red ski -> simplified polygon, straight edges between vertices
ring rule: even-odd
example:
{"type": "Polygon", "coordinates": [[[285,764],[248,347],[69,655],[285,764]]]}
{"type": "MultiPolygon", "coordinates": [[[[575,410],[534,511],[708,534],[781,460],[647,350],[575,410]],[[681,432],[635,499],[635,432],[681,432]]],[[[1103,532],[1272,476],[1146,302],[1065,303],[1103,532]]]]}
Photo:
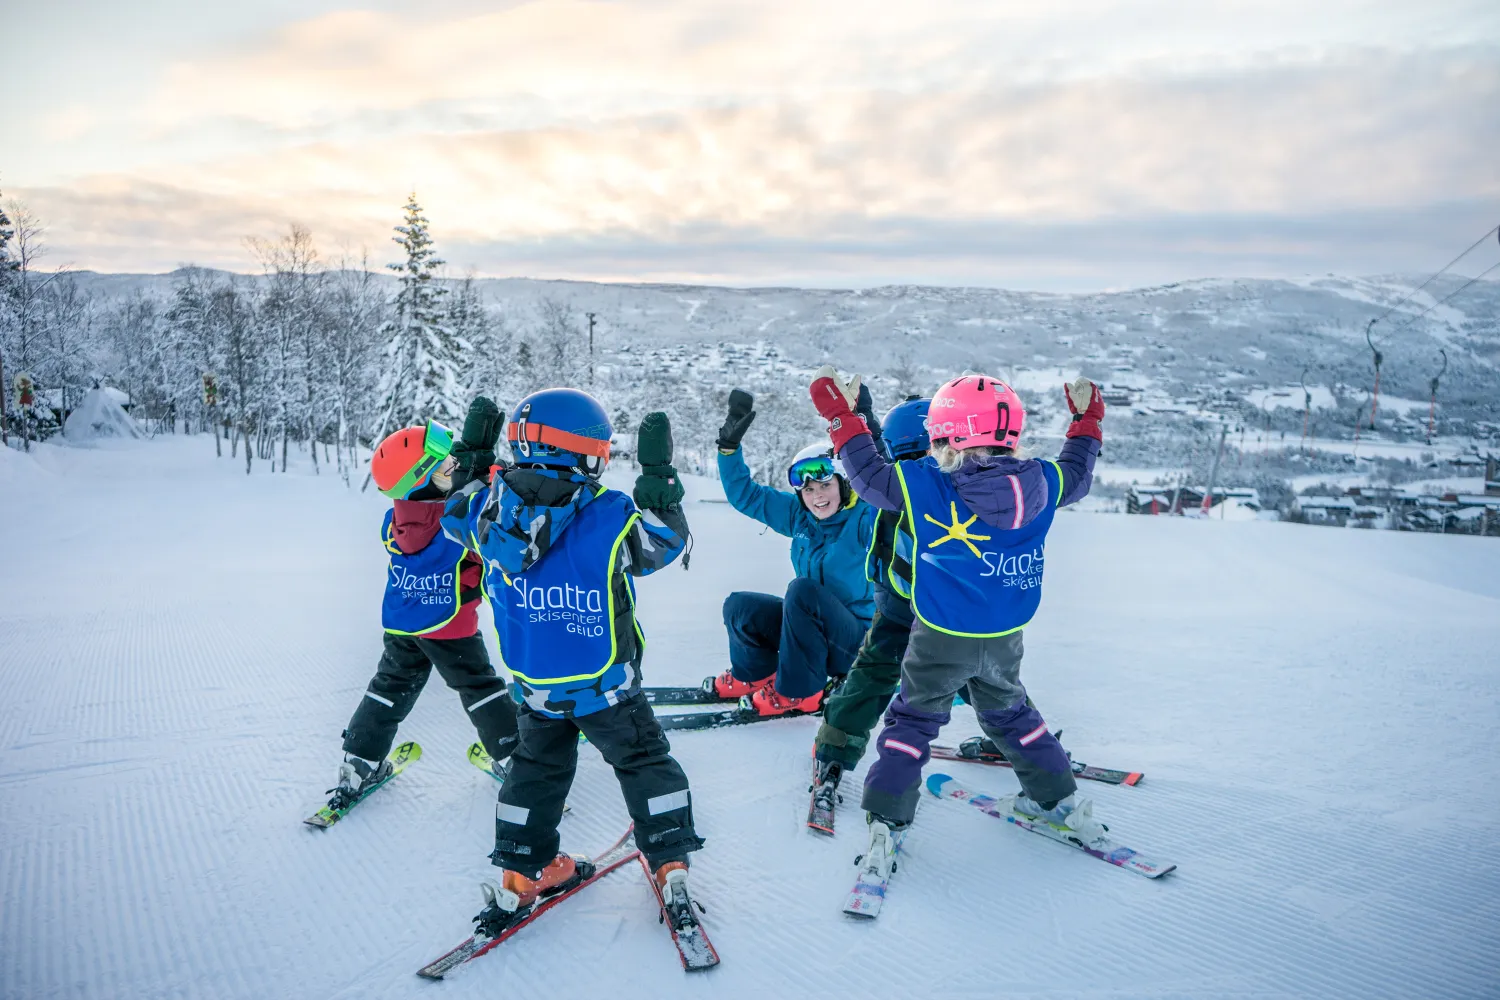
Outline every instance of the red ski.
{"type": "Polygon", "coordinates": [[[630,861],[641,856],[634,843],[632,825],[613,846],[594,858],[578,860],[578,867],[582,879],[538,900],[526,911],[518,914],[503,930],[493,936],[477,931],[464,942],[418,971],[417,975],[431,979],[442,979],[455,968],[486,953],[515,934],[546,911],[630,861]]]}

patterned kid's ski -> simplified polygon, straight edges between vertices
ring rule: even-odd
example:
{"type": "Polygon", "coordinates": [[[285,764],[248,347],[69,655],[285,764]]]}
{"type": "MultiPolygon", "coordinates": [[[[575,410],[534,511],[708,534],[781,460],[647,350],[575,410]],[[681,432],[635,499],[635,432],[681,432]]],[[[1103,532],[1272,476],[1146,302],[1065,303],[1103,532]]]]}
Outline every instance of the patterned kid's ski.
{"type": "MultiPolygon", "coordinates": [[[[504,766],[497,768],[494,761],[490,756],[481,743],[476,741],[468,748],[467,759],[478,769],[503,785],[506,779],[507,770],[504,766]]],[[[565,803],[563,810],[565,814],[571,811],[571,806],[565,803]]]]}
{"type": "Polygon", "coordinates": [[[1020,828],[1033,832],[1147,878],[1157,878],[1174,870],[1177,865],[1152,860],[1107,836],[1088,842],[1081,841],[1072,832],[1044,822],[1036,822],[1014,813],[1011,807],[1012,796],[998,798],[965,790],[956,780],[945,774],[935,773],[926,778],[926,788],[935,796],[969,803],[990,816],[1006,820],[1020,828]]]}
{"type": "Polygon", "coordinates": [[[503,768],[496,769],[494,761],[480,742],[476,741],[468,748],[467,759],[471,764],[503,785],[505,778],[505,773],[503,768]]]}
{"type": "MultiPolygon", "coordinates": [[[[975,737],[965,741],[957,748],[940,745],[931,745],[930,754],[933,759],[968,761],[1007,767],[1012,766],[989,740],[982,737],[975,737]]],[[[1134,786],[1144,779],[1143,772],[1108,769],[1071,761],[1071,767],[1075,777],[1112,784],[1134,786]]]]}
{"type": "Polygon", "coordinates": [[[720,960],[716,950],[703,928],[693,908],[703,911],[703,906],[689,896],[684,885],[677,891],[671,901],[666,900],[644,856],[637,854],[648,883],[652,887],[660,909],[660,921],[667,924],[685,971],[702,971],[718,965],[720,960]]]}
{"type": "Polygon", "coordinates": [[[896,870],[899,857],[910,825],[889,831],[889,840],[877,840],[873,835],[870,848],[855,861],[861,869],[843,907],[843,913],[857,918],[875,919],[881,911],[891,875],[896,870]]]}
{"type": "Polygon", "coordinates": [[[407,766],[420,758],[422,750],[416,742],[405,742],[394,748],[388,758],[392,766],[391,773],[378,782],[360,790],[360,794],[344,802],[344,796],[336,790],[333,798],[312,816],[305,819],[303,823],[316,828],[325,829],[334,825],[355,806],[403,771],[407,766]]]}
{"type": "MultiPolygon", "coordinates": [[[[418,971],[419,976],[430,979],[442,979],[457,967],[482,955],[509,938],[549,909],[639,856],[639,851],[633,843],[633,826],[612,846],[593,859],[577,859],[579,880],[551,894],[544,896],[509,920],[504,928],[492,936],[479,929],[464,942],[418,971]]],[[[490,891],[486,891],[486,899],[491,901],[490,891]]]]}

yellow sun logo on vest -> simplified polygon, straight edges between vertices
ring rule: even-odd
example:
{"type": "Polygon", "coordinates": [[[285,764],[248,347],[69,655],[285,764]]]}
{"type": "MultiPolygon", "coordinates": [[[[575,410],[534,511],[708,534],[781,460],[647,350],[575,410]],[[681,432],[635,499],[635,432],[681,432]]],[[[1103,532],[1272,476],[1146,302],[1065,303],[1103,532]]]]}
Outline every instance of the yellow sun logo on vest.
{"type": "Polygon", "coordinates": [[[946,535],[930,543],[927,548],[934,548],[949,541],[956,540],[963,542],[976,558],[982,558],[982,554],[972,542],[991,540],[991,536],[970,533],[968,529],[979,518],[976,513],[966,521],[960,522],[956,507],[956,502],[950,501],[950,511],[952,523],[945,523],[934,518],[929,514],[924,514],[924,519],[946,530],[946,535]]]}

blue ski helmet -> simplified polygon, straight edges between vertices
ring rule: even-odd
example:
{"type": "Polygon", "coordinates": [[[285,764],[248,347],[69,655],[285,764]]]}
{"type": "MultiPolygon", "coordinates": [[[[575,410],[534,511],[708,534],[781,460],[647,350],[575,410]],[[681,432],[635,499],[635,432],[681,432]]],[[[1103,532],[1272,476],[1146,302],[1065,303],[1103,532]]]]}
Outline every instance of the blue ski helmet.
{"type": "Polygon", "coordinates": [[[908,455],[926,453],[931,443],[925,424],[929,411],[930,399],[913,397],[902,402],[888,412],[882,424],[882,436],[889,455],[894,458],[908,455]]]}
{"type": "Polygon", "coordinates": [[[604,408],[588,393],[573,388],[551,388],[532,393],[521,400],[513,410],[506,430],[514,461],[519,465],[534,465],[577,470],[592,476],[598,476],[609,456],[612,427],[604,408]]]}

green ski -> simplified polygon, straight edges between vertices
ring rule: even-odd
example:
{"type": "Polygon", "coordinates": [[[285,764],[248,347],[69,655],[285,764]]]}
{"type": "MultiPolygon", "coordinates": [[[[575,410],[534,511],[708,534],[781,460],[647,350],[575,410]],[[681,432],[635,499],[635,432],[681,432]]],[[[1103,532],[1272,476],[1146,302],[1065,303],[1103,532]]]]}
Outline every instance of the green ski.
{"type": "MultiPolygon", "coordinates": [[[[503,785],[505,780],[504,769],[496,770],[493,759],[484,748],[482,744],[476,741],[469,748],[467,753],[468,761],[481,771],[489,775],[503,785]]],[[[571,810],[571,806],[565,803],[563,811],[567,813],[571,810]]]]}
{"type": "Polygon", "coordinates": [[[358,795],[347,801],[341,801],[344,797],[336,790],[332,799],[312,816],[304,820],[305,824],[323,830],[334,825],[355,806],[403,771],[409,764],[419,759],[422,752],[420,745],[409,741],[395,747],[387,759],[393,768],[386,777],[362,790],[358,795]]]}

